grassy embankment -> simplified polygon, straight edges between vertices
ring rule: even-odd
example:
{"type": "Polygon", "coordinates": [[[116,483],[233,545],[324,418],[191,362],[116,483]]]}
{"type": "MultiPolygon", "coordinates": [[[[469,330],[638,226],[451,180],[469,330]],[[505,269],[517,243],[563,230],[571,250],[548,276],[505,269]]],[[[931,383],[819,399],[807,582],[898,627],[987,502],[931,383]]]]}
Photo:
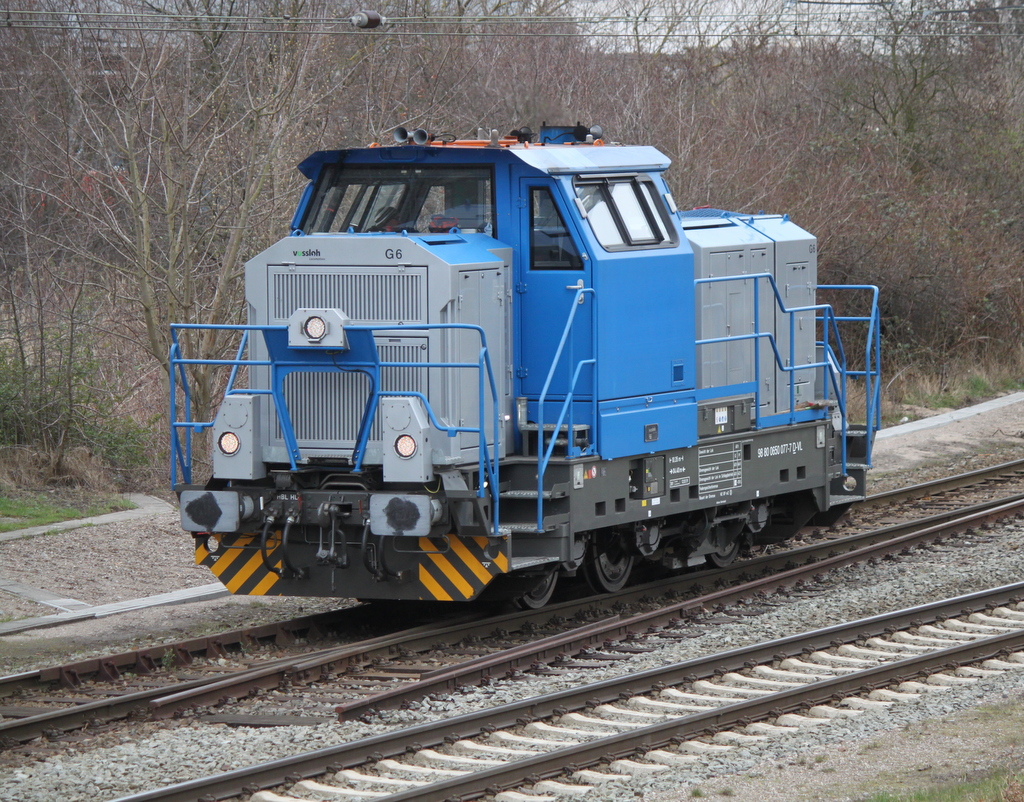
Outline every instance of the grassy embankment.
{"type": "Polygon", "coordinates": [[[0,532],[7,532],[93,516],[121,510],[133,509],[135,505],[124,497],[113,495],[73,495],[65,493],[56,494],[48,491],[31,492],[26,491],[15,494],[7,493],[0,495],[0,532]]]}

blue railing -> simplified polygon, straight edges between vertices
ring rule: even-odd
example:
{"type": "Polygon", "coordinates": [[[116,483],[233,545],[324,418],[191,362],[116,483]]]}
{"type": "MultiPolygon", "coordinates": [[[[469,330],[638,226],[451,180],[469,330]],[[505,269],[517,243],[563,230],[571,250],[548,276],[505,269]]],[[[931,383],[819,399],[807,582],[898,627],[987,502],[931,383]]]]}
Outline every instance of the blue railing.
{"type": "MultiPolygon", "coordinates": [[[[543,531],[543,502],[545,473],[554,450],[559,432],[568,414],[567,431],[567,454],[573,455],[574,441],[572,403],[577,382],[584,367],[597,365],[596,338],[592,337],[594,357],[581,360],[576,363],[567,392],[554,427],[551,441],[545,449],[544,442],[544,407],[549,389],[561,360],[567,342],[570,342],[569,364],[572,364],[572,348],[570,335],[573,329],[577,310],[588,294],[594,296],[594,307],[591,320],[597,321],[596,292],[593,288],[581,288],[575,293],[570,311],[537,403],[538,443],[538,531],[543,531]]],[[[592,428],[597,419],[597,406],[596,393],[592,393],[592,428]]],[[[577,449],[577,456],[593,453],[594,445],[592,437],[586,450],[577,449]]]]}
{"type": "MultiPolygon", "coordinates": [[[[270,366],[271,362],[242,359],[248,345],[249,331],[262,331],[265,327],[261,326],[181,324],[172,324],[169,355],[170,403],[169,409],[171,428],[170,448],[171,452],[170,475],[172,487],[177,484],[179,470],[184,483],[192,483],[192,451],[191,434],[213,426],[213,422],[192,421],[192,404],[186,369],[188,364],[232,366],[225,395],[240,391],[233,390],[239,367],[270,366]],[[222,330],[241,331],[242,335],[234,360],[210,360],[186,359],[181,356],[181,346],[178,339],[178,331],[187,329],[200,330],[222,330]],[[179,380],[183,393],[184,419],[178,422],[178,384],[179,380]],[[178,431],[182,431],[184,435],[184,444],[178,431]]],[[[270,394],[270,390],[249,390],[253,394],[270,394]]]]}
{"type": "MultiPolygon", "coordinates": [[[[870,314],[860,317],[837,317],[829,303],[787,308],[773,276],[768,273],[753,274],[697,279],[695,285],[721,282],[754,280],[754,331],[748,334],[703,339],[696,342],[697,346],[752,340],[758,342],[765,339],[771,347],[777,368],[789,376],[789,410],[784,422],[795,423],[801,416],[796,404],[796,373],[808,370],[822,370],[827,380],[823,386],[823,402],[834,401],[842,416],[842,468],[845,474],[847,466],[847,436],[848,432],[847,381],[848,376],[860,376],[866,379],[866,420],[867,456],[869,465],[874,431],[880,427],[879,379],[880,371],[878,325],[877,288],[863,285],[840,286],[822,285],[818,289],[853,289],[874,291],[870,314]],[[763,278],[769,282],[778,309],[789,316],[789,352],[787,366],[773,333],[760,330],[760,282],[763,278]],[[822,360],[796,365],[796,323],[798,314],[813,312],[822,328],[822,339],[815,342],[822,353],[822,360]],[[852,371],[848,368],[838,323],[848,321],[868,322],[869,327],[865,357],[866,365],[864,371],[852,371]],[[835,396],[830,398],[830,386],[835,396]]],[[[755,400],[752,418],[753,428],[758,428],[761,421],[761,371],[760,348],[755,348],[754,363],[754,388],[755,400]]],[[[819,401],[809,402],[807,409],[813,409],[819,401]]],[[[727,388],[718,387],[717,392],[728,392],[727,388]]]]}
{"type": "MultiPolygon", "coordinates": [[[[779,370],[788,375],[789,410],[785,414],[769,416],[773,423],[795,423],[834,405],[840,411],[842,423],[841,456],[843,473],[848,469],[847,438],[849,430],[848,377],[859,377],[865,380],[866,461],[870,465],[874,432],[881,427],[880,398],[880,335],[877,287],[867,285],[819,285],[821,290],[859,290],[872,292],[869,312],[862,316],[837,316],[829,303],[787,308],[774,277],[770,272],[744,275],[697,279],[694,286],[719,282],[753,280],[754,331],[750,333],[697,340],[696,347],[749,340],[755,343],[767,341],[779,370]],[[789,317],[788,365],[773,332],[761,330],[760,280],[768,281],[777,308],[789,317]],[[814,313],[817,326],[821,325],[821,339],[814,342],[822,355],[822,360],[796,365],[797,323],[799,313],[814,313]],[[864,355],[865,367],[862,371],[849,369],[839,323],[862,323],[868,326],[864,355]],[[822,388],[823,398],[810,401],[805,408],[798,408],[796,401],[796,379],[799,372],[819,370],[825,378],[822,388]]],[[[596,338],[594,356],[577,362],[549,444],[544,444],[544,408],[549,389],[568,342],[570,365],[572,360],[570,335],[574,325],[577,308],[585,294],[597,295],[593,288],[581,288],[576,293],[562,334],[537,403],[538,435],[537,531],[543,531],[544,477],[555,447],[555,441],[567,417],[568,455],[580,456],[594,452],[593,437],[589,449],[573,451],[572,411],[576,385],[583,368],[597,365],[596,338]]],[[[754,365],[754,382],[743,385],[744,392],[753,392],[752,427],[757,430],[765,421],[761,417],[761,369],[760,348],[755,346],[754,365]]],[[[731,391],[729,387],[711,388],[718,396],[731,391]]],[[[597,422],[597,401],[594,393],[592,421],[597,422]]]]}
{"type": "Polygon", "coordinates": [[[499,496],[500,413],[497,390],[484,331],[481,327],[469,324],[434,324],[363,326],[345,326],[349,342],[349,350],[310,347],[292,348],[287,346],[288,327],[283,325],[173,324],[170,351],[171,483],[177,484],[179,470],[184,483],[192,482],[192,434],[213,426],[215,421],[196,421],[192,419],[192,399],[186,371],[188,365],[231,366],[231,371],[224,395],[268,395],[272,397],[291,469],[296,470],[302,457],[284,395],[284,381],[290,374],[304,372],[361,372],[369,377],[370,387],[351,457],[354,472],[361,472],[373,421],[382,396],[416,397],[421,400],[433,426],[453,438],[464,432],[478,435],[478,483],[476,494],[479,498],[491,495],[493,533],[498,534],[499,496]],[[425,394],[414,391],[380,390],[380,372],[382,368],[409,368],[474,369],[478,371],[478,426],[451,426],[440,422],[425,394]],[[393,332],[407,330],[421,332],[426,329],[459,329],[476,332],[481,340],[477,362],[380,362],[373,335],[377,331],[393,332]],[[189,359],[182,356],[177,332],[185,330],[231,330],[243,333],[234,359],[189,359]],[[270,388],[238,388],[234,387],[240,367],[268,367],[270,371],[270,388]],[[262,332],[270,359],[262,360],[244,358],[252,331],[262,332]],[[493,444],[489,447],[485,433],[486,391],[489,385],[492,407],[493,444]],[[180,421],[178,400],[179,382],[183,401],[180,421]]]}
{"type": "Polygon", "coordinates": [[[881,354],[880,321],[878,302],[879,289],[873,285],[819,285],[819,290],[858,291],[870,293],[870,308],[868,314],[857,316],[839,316],[834,319],[841,323],[851,323],[866,324],[867,328],[865,340],[864,370],[848,370],[846,375],[863,378],[865,383],[865,418],[867,433],[867,465],[871,465],[871,458],[874,432],[880,429],[882,424],[881,407],[881,354]]]}

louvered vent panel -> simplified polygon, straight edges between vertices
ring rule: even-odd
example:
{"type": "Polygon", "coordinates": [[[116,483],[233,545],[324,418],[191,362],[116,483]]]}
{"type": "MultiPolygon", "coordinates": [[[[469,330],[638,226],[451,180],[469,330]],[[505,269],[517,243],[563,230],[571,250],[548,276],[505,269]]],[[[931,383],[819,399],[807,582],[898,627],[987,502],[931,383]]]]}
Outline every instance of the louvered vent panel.
{"type": "MultiPolygon", "coordinates": [[[[369,380],[364,374],[348,372],[332,373],[293,373],[285,380],[284,391],[296,436],[300,448],[353,448],[358,431],[359,424],[369,391],[369,380]]],[[[408,367],[382,368],[381,375],[382,390],[427,393],[427,369],[408,367]]],[[[377,343],[381,362],[426,362],[425,339],[408,339],[400,343],[377,343]]],[[[381,440],[381,426],[375,419],[371,432],[370,441],[381,440]]],[[[281,440],[282,434],[278,423],[275,436],[281,440]]]]}
{"type": "Polygon", "coordinates": [[[306,273],[290,272],[272,274],[273,322],[285,322],[296,308],[334,308],[342,310],[357,324],[373,325],[383,323],[412,324],[425,322],[424,309],[425,276],[420,272],[381,272],[379,267],[372,272],[358,272],[350,270],[343,273],[330,272],[323,270],[306,273]]]}

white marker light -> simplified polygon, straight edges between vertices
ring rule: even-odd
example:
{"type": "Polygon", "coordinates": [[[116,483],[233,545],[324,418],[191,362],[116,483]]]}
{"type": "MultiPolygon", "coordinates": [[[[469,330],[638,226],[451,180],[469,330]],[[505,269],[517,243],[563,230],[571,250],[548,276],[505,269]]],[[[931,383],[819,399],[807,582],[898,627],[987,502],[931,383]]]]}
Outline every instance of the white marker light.
{"type": "Polygon", "coordinates": [[[238,435],[230,431],[222,434],[218,439],[218,447],[225,455],[229,456],[233,455],[239,451],[241,444],[238,435]]]}
{"type": "Polygon", "coordinates": [[[302,326],[303,332],[308,339],[315,342],[322,340],[327,332],[327,323],[322,317],[315,315],[306,319],[302,326]]]}
{"type": "Polygon", "coordinates": [[[416,441],[410,434],[403,434],[398,437],[394,445],[396,453],[401,457],[407,459],[411,457],[416,453],[417,447],[416,441]]]}

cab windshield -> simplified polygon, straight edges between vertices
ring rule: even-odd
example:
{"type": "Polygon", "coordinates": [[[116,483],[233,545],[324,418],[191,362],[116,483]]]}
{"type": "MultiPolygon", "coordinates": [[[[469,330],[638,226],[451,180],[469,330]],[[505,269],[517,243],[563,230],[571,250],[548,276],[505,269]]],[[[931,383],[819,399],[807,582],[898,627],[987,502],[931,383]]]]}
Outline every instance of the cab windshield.
{"type": "Polygon", "coordinates": [[[347,166],[343,164],[324,166],[301,225],[305,234],[325,233],[402,231],[426,233],[442,233],[457,227],[460,231],[494,234],[494,223],[491,172],[488,167],[456,166],[425,167],[421,166],[347,166]]]}

